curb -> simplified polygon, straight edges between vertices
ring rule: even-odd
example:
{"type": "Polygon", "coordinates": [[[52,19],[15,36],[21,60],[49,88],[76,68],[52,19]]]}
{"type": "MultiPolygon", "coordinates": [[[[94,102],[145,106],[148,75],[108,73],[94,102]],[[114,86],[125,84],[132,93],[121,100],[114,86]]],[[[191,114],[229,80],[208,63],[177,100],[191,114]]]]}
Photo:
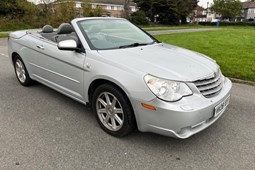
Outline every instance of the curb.
{"type": "Polygon", "coordinates": [[[253,86],[255,86],[255,82],[244,80],[239,79],[235,78],[231,78],[229,77],[232,82],[237,83],[245,84],[253,86]]]}

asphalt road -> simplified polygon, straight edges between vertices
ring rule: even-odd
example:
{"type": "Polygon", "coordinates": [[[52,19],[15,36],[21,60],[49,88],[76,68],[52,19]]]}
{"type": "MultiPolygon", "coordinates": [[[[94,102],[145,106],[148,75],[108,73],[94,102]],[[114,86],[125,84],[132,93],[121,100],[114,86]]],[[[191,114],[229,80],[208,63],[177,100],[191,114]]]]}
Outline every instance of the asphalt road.
{"type": "Polygon", "coordinates": [[[136,132],[124,138],[120,139],[112,137],[103,132],[98,125],[90,109],[79,103],[71,99],[40,84],[28,88],[20,86],[16,79],[13,69],[7,56],[6,39],[0,39],[0,170],[22,169],[26,170],[43,169],[47,170],[66,169],[160,169],[174,169],[181,170],[185,169],[202,170],[206,169],[209,170],[221,169],[228,170],[250,170],[255,169],[255,87],[239,84],[234,84],[232,92],[231,101],[229,107],[225,113],[216,123],[200,133],[186,140],[180,140],[149,133],[144,133],[136,132]]]}

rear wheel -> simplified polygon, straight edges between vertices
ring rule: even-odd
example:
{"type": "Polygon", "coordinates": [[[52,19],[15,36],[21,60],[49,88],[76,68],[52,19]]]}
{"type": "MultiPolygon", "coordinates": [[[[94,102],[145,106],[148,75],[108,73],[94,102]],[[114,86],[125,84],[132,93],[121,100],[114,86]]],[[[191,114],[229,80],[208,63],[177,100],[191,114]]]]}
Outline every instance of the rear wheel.
{"type": "Polygon", "coordinates": [[[21,85],[26,86],[28,86],[32,85],[33,80],[30,78],[27,70],[24,63],[18,54],[16,57],[15,55],[14,62],[14,67],[16,76],[21,85]]]}
{"type": "Polygon", "coordinates": [[[100,86],[99,86],[95,91],[92,98],[92,105],[93,111],[95,114],[98,122],[102,129],[112,136],[121,137],[126,135],[134,130],[135,126],[135,120],[132,107],[131,106],[128,99],[124,93],[116,87],[112,85],[108,84],[104,84],[100,86]]]}

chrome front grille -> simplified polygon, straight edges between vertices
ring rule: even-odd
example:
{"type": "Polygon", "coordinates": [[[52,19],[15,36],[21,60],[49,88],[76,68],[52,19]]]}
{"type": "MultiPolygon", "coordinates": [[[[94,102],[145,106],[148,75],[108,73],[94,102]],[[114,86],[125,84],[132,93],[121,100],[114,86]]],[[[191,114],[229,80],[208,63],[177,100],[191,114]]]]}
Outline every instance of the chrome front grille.
{"type": "Polygon", "coordinates": [[[223,83],[222,79],[223,77],[220,70],[212,76],[209,77],[204,79],[198,80],[193,82],[201,93],[202,93],[202,95],[208,98],[212,97],[218,94],[222,88],[223,87],[223,83]]]}

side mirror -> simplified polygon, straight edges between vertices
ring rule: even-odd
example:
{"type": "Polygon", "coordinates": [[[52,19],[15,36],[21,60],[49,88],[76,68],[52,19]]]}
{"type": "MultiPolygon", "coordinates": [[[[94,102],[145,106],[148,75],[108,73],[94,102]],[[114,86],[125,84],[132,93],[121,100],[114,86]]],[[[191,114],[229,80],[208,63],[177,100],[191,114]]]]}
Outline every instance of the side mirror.
{"type": "Polygon", "coordinates": [[[57,44],[59,50],[66,50],[70,51],[79,50],[79,48],[77,46],[77,42],[74,40],[70,40],[72,39],[68,40],[64,40],[59,42],[58,45],[57,44]]]}

